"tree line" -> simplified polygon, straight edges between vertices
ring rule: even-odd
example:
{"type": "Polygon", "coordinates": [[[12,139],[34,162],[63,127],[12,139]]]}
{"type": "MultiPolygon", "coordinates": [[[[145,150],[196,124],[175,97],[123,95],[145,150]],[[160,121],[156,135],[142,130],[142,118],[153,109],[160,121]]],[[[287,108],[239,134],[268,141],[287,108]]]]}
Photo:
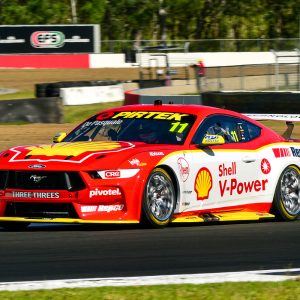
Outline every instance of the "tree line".
{"type": "Polygon", "coordinates": [[[263,38],[267,39],[280,38],[299,38],[300,10],[300,1],[290,0],[281,1],[277,0],[250,0],[246,1],[236,0],[42,0],[0,0],[0,25],[39,24],[71,24],[75,22],[82,24],[101,24],[101,40],[158,40],[165,39],[169,40],[228,39],[252,39],[263,38]]]}

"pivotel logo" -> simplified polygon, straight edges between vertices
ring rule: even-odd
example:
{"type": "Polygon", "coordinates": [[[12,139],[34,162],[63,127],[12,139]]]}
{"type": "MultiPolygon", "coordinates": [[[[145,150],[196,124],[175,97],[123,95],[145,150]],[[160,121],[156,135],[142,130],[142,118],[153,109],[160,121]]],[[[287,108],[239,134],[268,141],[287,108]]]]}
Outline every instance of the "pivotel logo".
{"type": "Polygon", "coordinates": [[[121,196],[122,194],[119,188],[106,188],[102,187],[104,188],[100,189],[97,188],[93,190],[90,190],[89,195],[90,198],[102,196],[121,196]]]}
{"type": "Polygon", "coordinates": [[[58,48],[63,46],[65,41],[65,37],[63,33],[59,31],[37,31],[32,33],[30,38],[31,44],[33,47],[38,48],[58,48]]]}
{"type": "Polygon", "coordinates": [[[298,148],[291,147],[292,155],[296,157],[300,157],[300,149],[298,148]]]}

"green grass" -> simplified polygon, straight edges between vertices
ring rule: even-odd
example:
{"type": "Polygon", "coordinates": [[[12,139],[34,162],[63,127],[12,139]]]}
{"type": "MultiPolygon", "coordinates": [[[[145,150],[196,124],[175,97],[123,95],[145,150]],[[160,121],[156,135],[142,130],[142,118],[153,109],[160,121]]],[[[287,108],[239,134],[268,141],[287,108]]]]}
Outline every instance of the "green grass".
{"type": "Polygon", "coordinates": [[[4,94],[0,94],[0,100],[10,100],[27,99],[31,99],[35,98],[34,93],[30,91],[19,91],[15,93],[4,94]]]}
{"type": "Polygon", "coordinates": [[[170,285],[148,286],[126,287],[114,287],[65,289],[29,291],[9,292],[0,292],[0,300],[25,300],[29,299],[50,300],[67,300],[65,299],[79,300],[83,299],[88,300],[96,299],[107,300],[166,300],[170,299],[175,300],[199,300],[203,299],[208,300],[252,300],[256,299],[279,300],[295,300],[300,299],[300,281],[286,281],[284,282],[234,283],[211,284],[199,285],[170,285]]]}

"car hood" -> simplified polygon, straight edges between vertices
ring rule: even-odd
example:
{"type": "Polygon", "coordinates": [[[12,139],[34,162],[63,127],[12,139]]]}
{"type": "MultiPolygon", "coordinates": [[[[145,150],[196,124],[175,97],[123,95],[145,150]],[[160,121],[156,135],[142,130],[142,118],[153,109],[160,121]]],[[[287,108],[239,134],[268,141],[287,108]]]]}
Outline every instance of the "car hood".
{"type": "MultiPolygon", "coordinates": [[[[102,142],[67,142],[48,144],[19,146],[3,151],[0,155],[0,163],[1,169],[23,169],[34,168],[32,169],[44,168],[48,170],[66,170],[64,169],[73,170],[88,170],[93,169],[99,165],[102,167],[117,168],[121,163],[139,153],[148,151],[157,151],[163,149],[168,149],[169,147],[161,145],[150,145],[138,142],[134,143],[130,142],[121,142],[106,141],[102,142]]],[[[154,155],[156,159],[165,154],[161,152],[161,155],[154,155]]]]}

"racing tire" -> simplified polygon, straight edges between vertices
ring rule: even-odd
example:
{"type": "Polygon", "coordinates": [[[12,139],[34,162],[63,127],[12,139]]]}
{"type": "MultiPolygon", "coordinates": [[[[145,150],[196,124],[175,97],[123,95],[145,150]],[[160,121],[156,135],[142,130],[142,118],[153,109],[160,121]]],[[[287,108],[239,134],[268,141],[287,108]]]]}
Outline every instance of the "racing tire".
{"type": "Polygon", "coordinates": [[[277,220],[286,221],[292,221],[297,219],[300,215],[300,170],[295,166],[291,165],[286,167],[280,176],[277,184],[274,198],[272,207],[272,211],[275,215],[277,220]]]}
{"type": "Polygon", "coordinates": [[[29,222],[22,222],[6,221],[2,221],[4,222],[0,222],[0,227],[4,228],[5,230],[12,231],[22,231],[26,229],[30,224],[29,222]]]}
{"type": "Polygon", "coordinates": [[[176,194],[172,180],[170,176],[164,169],[160,168],[155,168],[151,173],[147,180],[144,191],[142,207],[142,224],[156,228],[162,228],[168,225],[173,215],[175,209],[176,203],[176,194]]]}

